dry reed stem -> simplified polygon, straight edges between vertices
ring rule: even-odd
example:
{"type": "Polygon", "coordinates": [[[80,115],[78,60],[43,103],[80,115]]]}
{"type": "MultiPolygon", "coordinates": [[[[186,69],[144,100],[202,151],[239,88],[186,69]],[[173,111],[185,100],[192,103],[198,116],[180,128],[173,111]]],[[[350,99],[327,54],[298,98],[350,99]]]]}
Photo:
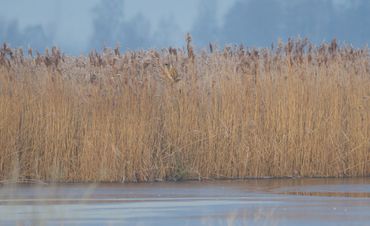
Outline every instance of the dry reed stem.
{"type": "Polygon", "coordinates": [[[174,49],[159,51],[154,50],[120,53],[118,48],[100,53],[94,51],[87,57],[64,56],[57,47],[45,55],[38,53],[32,59],[32,52],[27,57],[4,44],[0,51],[0,180],[91,181],[154,181],[188,179],[302,176],[337,177],[370,175],[370,77],[369,54],[367,50],[338,45],[336,41],[316,47],[304,40],[290,40],[285,44],[280,43],[276,49],[250,49],[242,47],[229,47],[222,51],[212,47],[212,53],[198,53],[194,62],[195,54],[190,40],[187,44],[187,51],[174,49]],[[167,77],[170,83],[163,80],[163,76],[167,77]]]}

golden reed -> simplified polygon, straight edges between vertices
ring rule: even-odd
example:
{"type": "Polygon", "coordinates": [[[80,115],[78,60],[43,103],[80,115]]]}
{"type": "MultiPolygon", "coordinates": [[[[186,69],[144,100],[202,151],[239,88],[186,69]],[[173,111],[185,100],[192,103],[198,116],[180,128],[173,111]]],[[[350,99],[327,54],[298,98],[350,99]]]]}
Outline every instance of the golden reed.
{"type": "Polygon", "coordinates": [[[43,54],[29,49],[26,57],[21,49],[13,49],[5,44],[0,49],[0,180],[38,180],[68,182],[107,181],[124,182],[189,179],[303,176],[334,177],[370,175],[370,64],[369,50],[340,45],[334,40],[330,43],[315,46],[306,40],[290,40],[286,43],[279,42],[276,47],[258,49],[232,46],[221,49],[210,43],[210,51],[193,49],[190,36],[186,36],[187,48],[140,51],[120,53],[118,49],[106,49],[101,53],[93,51],[86,57],[65,56],[59,49],[55,48],[43,54]]]}

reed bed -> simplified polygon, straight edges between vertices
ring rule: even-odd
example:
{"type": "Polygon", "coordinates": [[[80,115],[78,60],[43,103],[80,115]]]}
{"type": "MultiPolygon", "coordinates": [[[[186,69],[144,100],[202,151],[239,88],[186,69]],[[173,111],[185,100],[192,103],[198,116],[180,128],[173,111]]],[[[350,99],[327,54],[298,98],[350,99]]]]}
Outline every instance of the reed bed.
{"type": "Polygon", "coordinates": [[[232,46],[220,48],[212,44],[206,49],[193,48],[189,35],[184,49],[173,48],[120,53],[119,48],[105,49],[101,52],[92,51],[88,56],[66,56],[56,47],[42,54],[29,49],[26,55],[22,49],[13,49],[5,44],[0,48],[0,181],[11,180],[34,180],[68,182],[106,181],[115,182],[138,182],[189,179],[213,179],[258,177],[325,177],[370,176],[370,61],[368,48],[356,49],[350,46],[337,44],[336,40],[316,46],[305,39],[295,39],[267,48],[249,48],[242,46],[232,46]]]}

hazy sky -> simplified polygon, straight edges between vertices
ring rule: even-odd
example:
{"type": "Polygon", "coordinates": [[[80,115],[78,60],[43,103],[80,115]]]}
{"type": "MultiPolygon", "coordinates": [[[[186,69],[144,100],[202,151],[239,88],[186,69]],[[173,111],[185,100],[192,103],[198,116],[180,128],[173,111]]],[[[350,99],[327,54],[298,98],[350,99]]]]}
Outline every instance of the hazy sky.
{"type": "Polygon", "coordinates": [[[99,48],[103,45],[113,45],[120,42],[124,48],[140,48],[161,47],[169,45],[182,46],[185,32],[194,34],[196,42],[200,45],[204,45],[210,41],[215,41],[221,43],[244,43],[254,45],[267,45],[280,37],[284,38],[297,35],[306,36],[316,42],[327,41],[335,36],[342,41],[359,45],[365,45],[370,38],[370,1],[366,0],[18,0],[17,0],[0,0],[0,42],[5,41],[18,46],[32,45],[41,48],[51,45],[56,45],[61,47],[66,51],[77,54],[92,48],[99,48]]]}
{"type": "MultiPolygon", "coordinates": [[[[70,49],[76,48],[82,51],[87,47],[89,38],[93,31],[92,16],[92,10],[99,0],[1,0],[0,15],[0,20],[10,21],[15,20],[19,21],[19,26],[22,30],[27,26],[40,24],[48,31],[54,34],[53,43],[64,47],[70,49]]],[[[197,15],[197,8],[199,4],[200,0],[126,0],[124,3],[124,18],[128,20],[134,17],[138,14],[142,14],[150,22],[152,31],[156,30],[159,24],[162,19],[170,19],[179,26],[181,37],[192,28],[195,19],[197,15]]],[[[220,23],[223,16],[232,5],[235,0],[220,1],[220,12],[217,12],[217,18],[220,23]]],[[[179,44],[184,41],[182,39],[176,44],[179,44]]]]}

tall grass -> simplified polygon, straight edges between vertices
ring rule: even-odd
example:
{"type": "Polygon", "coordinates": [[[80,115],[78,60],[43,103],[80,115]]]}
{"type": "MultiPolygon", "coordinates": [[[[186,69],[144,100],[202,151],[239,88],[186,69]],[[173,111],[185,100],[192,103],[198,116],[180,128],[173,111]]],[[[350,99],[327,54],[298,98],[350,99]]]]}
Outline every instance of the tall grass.
{"type": "Polygon", "coordinates": [[[87,56],[78,57],[64,56],[57,47],[43,54],[33,54],[31,49],[28,56],[24,56],[22,50],[12,49],[5,45],[0,50],[0,179],[69,181],[117,181],[122,182],[188,179],[299,176],[370,176],[370,59],[368,49],[357,49],[347,46],[338,46],[335,40],[331,43],[315,46],[306,40],[291,40],[276,47],[257,49],[234,46],[219,49],[212,44],[209,50],[193,51],[190,35],[187,39],[187,48],[140,51],[120,53],[118,49],[105,49],[101,54],[94,51],[87,56]]]}

